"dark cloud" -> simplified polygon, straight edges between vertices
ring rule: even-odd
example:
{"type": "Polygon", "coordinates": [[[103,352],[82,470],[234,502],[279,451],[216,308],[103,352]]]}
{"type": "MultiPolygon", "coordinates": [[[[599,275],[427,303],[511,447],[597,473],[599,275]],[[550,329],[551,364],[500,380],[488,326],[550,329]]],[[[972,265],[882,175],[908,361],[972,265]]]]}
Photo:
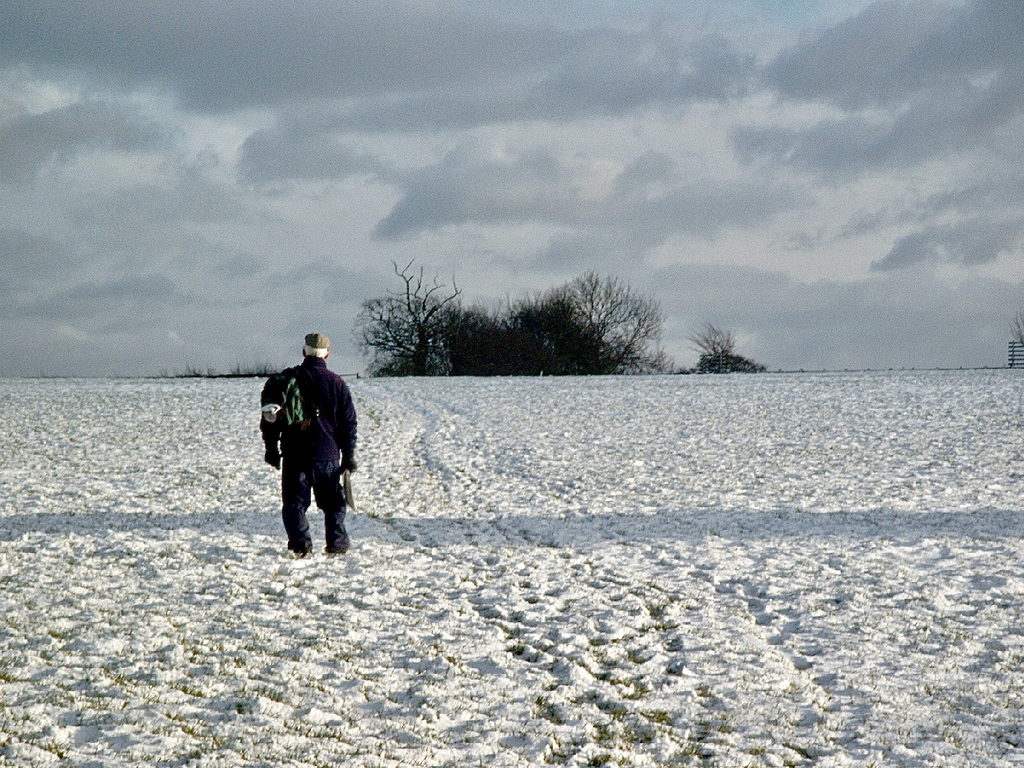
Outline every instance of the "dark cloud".
{"type": "Polygon", "coordinates": [[[235,253],[211,260],[209,273],[220,281],[226,281],[237,282],[243,276],[260,277],[268,268],[262,259],[250,253],[235,253]]]}
{"type": "Polygon", "coordinates": [[[684,46],[674,37],[664,38],[654,28],[643,34],[603,31],[589,32],[579,50],[563,58],[550,74],[531,92],[525,113],[548,117],[554,112],[572,116],[591,114],[619,114],[652,104],[675,104],[706,100],[723,100],[742,95],[754,70],[754,57],[739,52],[725,38],[716,35],[705,37],[692,46],[684,46]]]}
{"type": "Polygon", "coordinates": [[[728,98],[742,93],[755,67],[752,53],[739,51],[721,35],[708,35],[689,45],[656,24],[634,32],[596,25],[583,31],[570,31],[536,21],[528,25],[445,2],[360,3],[353,0],[301,0],[285,4],[264,0],[245,2],[107,2],[103,0],[11,0],[0,6],[0,64],[29,66],[39,70],[96,78],[117,87],[162,89],[174,94],[189,108],[217,112],[264,106],[290,108],[305,102],[346,100],[336,118],[345,127],[379,130],[414,127],[455,127],[484,122],[535,119],[565,120],[585,114],[619,114],[645,104],[728,98]]]}
{"type": "Polygon", "coordinates": [[[651,226],[660,226],[666,235],[682,233],[710,239],[731,227],[755,227],[768,222],[781,213],[806,200],[802,192],[781,184],[755,177],[733,180],[711,179],[689,179],[678,187],[650,200],[633,199],[620,215],[624,223],[631,221],[645,221],[651,226]]]}
{"type": "Polygon", "coordinates": [[[811,127],[803,129],[777,128],[737,128],[733,133],[734,146],[740,159],[746,163],[766,160],[773,163],[782,163],[813,174],[831,183],[840,183],[864,174],[910,167],[953,153],[971,152],[978,144],[978,131],[985,131],[985,126],[975,123],[972,130],[966,126],[971,121],[956,98],[949,98],[943,103],[927,102],[907,112],[866,116],[859,114],[821,121],[811,127]]]}
{"type": "Polygon", "coordinates": [[[54,239],[29,233],[19,229],[0,228],[0,268],[6,277],[5,282],[26,277],[47,279],[56,276],[66,266],[67,256],[62,245],[54,239]]]}
{"type": "Polygon", "coordinates": [[[945,23],[932,30],[908,51],[902,69],[922,82],[931,83],[943,80],[968,79],[981,75],[995,75],[994,79],[983,92],[997,96],[1008,81],[1018,81],[1024,69],[1024,6],[1016,0],[975,0],[966,4],[952,5],[945,23]]]}
{"type": "Polygon", "coordinates": [[[802,167],[833,179],[896,166],[905,167],[958,152],[970,152],[1024,112],[1024,4],[1010,0],[980,0],[963,8],[934,2],[890,0],[875,3],[856,16],[784,51],[764,69],[763,83],[783,97],[833,105],[847,112],[843,116],[825,118],[808,128],[762,128],[737,130],[736,147],[744,159],[765,158],[802,167]]]}
{"type": "Polygon", "coordinates": [[[0,271],[4,276],[0,283],[0,315],[7,316],[39,291],[44,290],[67,279],[68,275],[75,273],[74,260],[70,258],[63,244],[52,238],[33,234],[20,229],[4,228],[0,230],[0,271]]]}
{"type": "Polygon", "coordinates": [[[886,256],[871,265],[874,271],[887,271],[905,268],[922,262],[935,261],[945,261],[967,266],[992,262],[1002,255],[1018,250],[1024,243],[1024,218],[1008,221],[996,221],[980,217],[952,226],[932,226],[901,237],[886,256]]]}
{"type": "MultiPolygon", "coordinates": [[[[1024,219],[1018,204],[1020,183],[1007,179],[994,159],[1001,155],[1006,168],[1020,163],[1024,150],[1024,3],[986,0],[963,4],[887,0],[872,4],[852,18],[791,45],[766,66],[762,81],[795,115],[811,106],[822,115],[816,120],[797,119],[788,125],[777,122],[735,128],[731,136],[739,160],[765,173],[784,168],[836,189],[867,178],[892,182],[897,176],[928,175],[928,164],[956,164],[957,172],[948,174],[948,189],[941,193],[907,197],[874,217],[880,231],[896,224],[904,233],[871,267],[881,273],[919,264],[945,262],[965,267],[988,263],[1020,251],[1024,219]]],[[[860,215],[843,229],[865,234],[867,217],[860,215]]]]}
{"type": "Polygon", "coordinates": [[[242,145],[238,162],[238,177],[246,184],[262,185],[291,180],[337,180],[353,174],[381,171],[382,163],[364,152],[357,152],[333,136],[265,130],[250,135],[242,145]]]}
{"type": "Polygon", "coordinates": [[[169,329],[179,322],[171,318],[190,310],[188,302],[171,279],[160,274],[141,274],[85,280],[81,282],[62,282],[11,297],[0,297],[0,315],[3,319],[5,334],[2,342],[7,370],[30,375],[125,375],[155,373],[154,365],[166,357],[168,346],[174,335],[169,329]]]}
{"type": "Polygon", "coordinates": [[[987,153],[986,164],[978,168],[968,182],[955,187],[951,187],[928,197],[924,204],[928,210],[938,213],[954,211],[965,211],[975,214],[1001,211],[1010,212],[1024,210],[1024,178],[1018,170],[1024,162],[1024,141],[1018,147],[1004,146],[987,153]]]}
{"type": "Polygon", "coordinates": [[[336,142],[335,133],[351,131],[367,132],[442,131],[464,130],[483,125],[544,121],[562,124],[586,117],[624,115],[643,108],[675,108],[681,105],[735,98],[745,93],[756,68],[753,56],[738,50],[722,36],[707,36],[687,45],[653,27],[629,32],[599,28],[567,35],[557,41],[558,51],[513,74],[500,71],[491,79],[481,70],[473,80],[450,80],[409,92],[384,88],[336,103],[327,101],[300,109],[289,107],[281,112],[278,130],[253,137],[252,153],[282,154],[281,176],[288,179],[287,167],[297,167],[294,178],[309,177],[305,159],[291,156],[283,142],[300,147],[307,145],[310,156],[326,156],[328,167],[344,170],[352,160],[336,142]]]}
{"type": "Polygon", "coordinates": [[[96,333],[73,325],[40,323],[38,317],[25,320],[6,322],[3,349],[11,370],[30,376],[91,376],[98,377],[152,375],[162,372],[181,373],[186,371],[182,341],[143,322],[128,331],[96,333]]]}
{"type": "Polygon", "coordinates": [[[595,213],[595,205],[583,198],[580,187],[582,180],[574,170],[565,166],[551,153],[541,150],[515,156],[493,157],[475,145],[466,145],[449,154],[436,165],[414,172],[405,184],[405,194],[377,227],[375,234],[378,238],[391,239],[406,237],[422,231],[469,223],[490,224],[505,222],[542,221],[578,224],[595,213]]]}
{"type": "Polygon", "coordinates": [[[708,238],[729,226],[765,221],[796,203],[797,195],[781,186],[755,178],[734,180],[684,178],[669,156],[662,153],[646,154],[624,170],[609,190],[587,192],[596,183],[588,175],[588,168],[565,162],[543,150],[497,158],[482,153],[477,147],[462,147],[436,165],[413,174],[404,185],[405,193],[374,233],[381,239],[394,239],[465,223],[490,224],[517,222],[533,222],[580,229],[578,236],[584,242],[606,238],[608,229],[624,230],[650,247],[672,234],[683,233],[708,238]]]}
{"type": "Polygon", "coordinates": [[[160,242],[175,249],[188,240],[196,226],[229,221],[242,222],[253,214],[240,202],[234,189],[214,182],[203,175],[186,170],[182,173],[168,172],[161,176],[159,182],[127,184],[121,188],[78,201],[69,214],[69,218],[81,235],[98,247],[128,249],[145,245],[149,250],[160,242]]]}
{"type": "MultiPolygon", "coordinates": [[[[779,54],[765,69],[764,82],[782,96],[813,101],[828,101],[850,109],[900,99],[933,81],[927,73],[909,65],[912,59],[923,56],[918,50],[936,38],[954,18],[952,9],[946,3],[897,0],[887,0],[874,3],[855,16],[800,42],[779,54]]],[[[931,72],[944,79],[950,77],[950,72],[931,72]]]]}
{"type": "Polygon", "coordinates": [[[100,101],[86,101],[38,114],[21,114],[0,123],[0,182],[23,182],[32,179],[40,167],[51,161],[67,161],[81,151],[103,149],[133,151],[155,147],[161,144],[165,137],[155,124],[141,117],[136,111],[100,101]]]}
{"type": "Polygon", "coordinates": [[[112,278],[99,281],[87,281],[54,291],[47,297],[23,308],[23,314],[55,320],[71,317],[100,319],[103,325],[125,318],[139,319],[159,312],[170,305],[180,305],[183,298],[175,282],[169,277],[159,274],[140,274],[112,278]]]}
{"type": "Polygon", "coordinates": [[[543,66],[565,48],[564,35],[553,30],[524,27],[469,13],[450,3],[392,2],[382,4],[345,0],[301,0],[285,3],[269,0],[233,2],[170,0],[153,4],[136,0],[113,3],[102,0],[9,0],[0,6],[0,62],[77,72],[133,87],[163,87],[175,93],[185,105],[202,110],[222,111],[320,98],[344,98],[378,92],[413,92],[457,83],[493,78],[543,66]]]}
{"type": "Polygon", "coordinates": [[[768,87],[788,98],[827,102],[850,110],[879,106],[931,110],[936,116],[946,112],[956,113],[961,121],[989,125],[1000,124],[1018,114],[1024,104],[1021,94],[1024,65],[1024,5],[1014,0],[979,0],[965,4],[919,0],[886,0],[874,3],[854,17],[782,52],[765,68],[763,80],[768,87]]]}

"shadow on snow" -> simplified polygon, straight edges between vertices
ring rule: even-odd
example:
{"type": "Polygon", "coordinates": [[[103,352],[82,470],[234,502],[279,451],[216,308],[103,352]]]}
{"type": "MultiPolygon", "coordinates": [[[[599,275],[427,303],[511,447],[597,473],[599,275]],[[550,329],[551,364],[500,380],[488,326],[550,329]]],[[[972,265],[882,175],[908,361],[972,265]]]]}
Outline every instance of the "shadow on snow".
{"type": "MultiPolygon", "coordinates": [[[[355,542],[362,539],[415,547],[472,546],[494,549],[550,546],[588,552],[612,545],[669,545],[675,542],[691,544],[715,537],[737,542],[765,543],[778,539],[780,543],[840,539],[912,544],[931,538],[977,540],[1020,539],[1024,534],[1024,510],[989,508],[967,513],[909,513],[883,509],[849,512],[680,510],[668,510],[652,514],[622,514],[547,516],[526,514],[484,518],[462,518],[451,516],[368,516],[357,512],[349,514],[349,528],[355,542]]],[[[242,511],[199,513],[123,512],[17,514],[0,517],[0,541],[13,542],[32,535],[100,537],[111,534],[136,534],[141,538],[172,539],[175,534],[216,544],[260,537],[284,538],[278,509],[251,509],[242,511]]],[[[323,522],[316,508],[310,510],[311,529],[316,536],[323,522]]]]}

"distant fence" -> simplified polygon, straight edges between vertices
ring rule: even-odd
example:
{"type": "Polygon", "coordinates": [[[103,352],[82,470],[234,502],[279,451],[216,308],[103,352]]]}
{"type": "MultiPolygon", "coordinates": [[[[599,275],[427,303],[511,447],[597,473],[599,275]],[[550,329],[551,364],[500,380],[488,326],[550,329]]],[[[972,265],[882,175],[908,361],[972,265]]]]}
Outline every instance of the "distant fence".
{"type": "Polygon", "coordinates": [[[1024,343],[1014,341],[1009,342],[1008,359],[1008,367],[1013,368],[1024,368],[1024,343]]]}

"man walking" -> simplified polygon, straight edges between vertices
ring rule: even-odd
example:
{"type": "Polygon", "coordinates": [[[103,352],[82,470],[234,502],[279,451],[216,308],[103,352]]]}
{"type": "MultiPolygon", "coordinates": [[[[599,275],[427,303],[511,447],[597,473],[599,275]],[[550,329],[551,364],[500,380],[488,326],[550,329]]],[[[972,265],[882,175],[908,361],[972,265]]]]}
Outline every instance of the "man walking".
{"type": "Polygon", "coordinates": [[[283,371],[295,376],[309,419],[309,425],[283,428],[261,421],[261,429],[266,448],[265,459],[268,464],[282,470],[282,516],[288,539],[288,548],[301,558],[311,553],[312,545],[306,513],[313,497],[325,515],[326,554],[343,554],[349,549],[349,538],[345,527],[346,499],[342,485],[342,473],[356,471],[355,452],[358,421],[349,389],[340,376],[328,370],[326,361],[330,353],[330,341],[324,334],[313,333],[306,335],[301,365],[283,371]]]}

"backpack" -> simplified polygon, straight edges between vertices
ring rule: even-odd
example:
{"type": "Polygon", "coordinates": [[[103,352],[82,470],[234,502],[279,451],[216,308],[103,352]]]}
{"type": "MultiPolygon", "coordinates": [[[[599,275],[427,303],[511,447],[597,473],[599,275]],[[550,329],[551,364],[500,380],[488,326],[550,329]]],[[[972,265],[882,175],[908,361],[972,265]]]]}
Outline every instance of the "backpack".
{"type": "Polygon", "coordinates": [[[265,430],[283,430],[288,428],[307,429],[316,415],[316,410],[311,404],[307,404],[300,387],[299,374],[295,369],[291,369],[270,375],[261,392],[261,427],[265,430]]]}

